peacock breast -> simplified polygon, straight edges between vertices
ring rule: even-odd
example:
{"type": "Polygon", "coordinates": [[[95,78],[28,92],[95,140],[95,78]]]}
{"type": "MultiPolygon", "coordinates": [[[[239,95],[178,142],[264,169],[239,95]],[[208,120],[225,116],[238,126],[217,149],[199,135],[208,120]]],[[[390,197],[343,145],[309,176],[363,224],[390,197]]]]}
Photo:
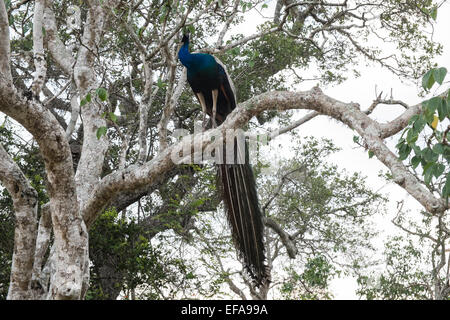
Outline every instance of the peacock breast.
{"type": "Polygon", "coordinates": [[[204,64],[193,67],[187,70],[187,77],[188,81],[193,89],[197,92],[205,90],[211,90],[219,88],[221,78],[216,63],[212,64],[204,64]]]}

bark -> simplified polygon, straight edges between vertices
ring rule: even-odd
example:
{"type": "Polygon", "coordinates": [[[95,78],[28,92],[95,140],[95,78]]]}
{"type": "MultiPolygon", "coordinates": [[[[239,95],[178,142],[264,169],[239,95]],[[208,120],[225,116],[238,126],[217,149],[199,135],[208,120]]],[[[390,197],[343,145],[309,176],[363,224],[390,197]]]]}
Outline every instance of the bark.
{"type": "Polygon", "coordinates": [[[294,241],[292,241],[291,236],[283,230],[281,226],[280,226],[272,219],[268,217],[264,218],[265,225],[273,230],[279,235],[280,239],[285,247],[290,258],[293,259],[295,258],[298,252],[298,251],[295,245],[294,241]]]}
{"type": "Polygon", "coordinates": [[[81,218],[74,181],[74,175],[70,148],[63,129],[51,112],[34,99],[28,100],[18,93],[11,83],[0,80],[0,110],[17,121],[33,135],[39,145],[44,162],[48,180],[48,189],[54,236],[55,256],[55,271],[51,277],[50,297],[57,299],[79,299],[81,292],[81,275],[84,271],[87,254],[87,234],[84,222],[81,218]]]}
{"type": "Polygon", "coordinates": [[[36,242],[36,249],[34,255],[34,261],[32,277],[32,285],[34,292],[34,299],[43,299],[47,294],[49,278],[49,273],[43,271],[44,261],[45,255],[48,249],[50,243],[51,231],[51,218],[50,207],[48,204],[42,208],[41,212],[41,216],[39,222],[38,230],[36,242]]]}
{"type": "Polygon", "coordinates": [[[69,50],[67,49],[59,38],[57,33],[58,29],[55,17],[49,2],[45,9],[44,23],[44,27],[46,31],[45,36],[47,44],[47,47],[53,58],[57,64],[67,75],[71,75],[73,72],[73,67],[75,60],[72,56],[69,50]]]}
{"type": "Polygon", "coordinates": [[[20,299],[29,299],[33,298],[31,287],[31,279],[35,248],[37,215],[38,202],[36,190],[31,186],[21,170],[0,144],[0,180],[6,188],[11,196],[13,201],[14,211],[16,220],[15,225],[14,247],[9,288],[7,299],[13,300],[20,299]]]}
{"type": "Polygon", "coordinates": [[[0,34],[2,35],[0,38],[0,81],[4,81],[8,83],[12,83],[12,78],[10,64],[10,44],[9,27],[8,18],[4,1],[0,2],[0,34]]]}
{"type": "Polygon", "coordinates": [[[145,162],[147,154],[147,140],[148,118],[148,114],[152,101],[151,92],[153,81],[153,77],[152,68],[149,64],[145,59],[144,53],[141,53],[141,57],[144,67],[144,72],[145,86],[143,100],[139,105],[139,151],[138,162],[142,164],[145,162]]]}
{"type": "MultiPolygon", "coordinates": [[[[101,115],[106,111],[104,106],[96,99],[92,99],[92,102],[81,109],[81,115],[83,119],[83,142],[81,156],[77,168],[75,179],[80,207],[82,211],[84,206],[92,190],[97,185],[103,166],[103,162],[108,146],[108,142],[105,134],[99,140],[96,135],[97,131],[100,127],[106,126],[106,121],[101,115]]],[[[105,9],[101,4],[91,6],[87,15],[82,41],[84,45],[80,47],[76,63],[74,67],[74,79],[81,97],[85,96],[99,87],[94,72],[94,62],[96,49],[100,39],[105,21],[105,9]]]]}
{"type": "Polygon", "coordinates": [[[35,7],[33,19],[33,52],[35,68],[34,78],[32,86],[32,92],[35,97],[39,97],[39,94],[43,86],[45,81],[46,67],[46,62],[44,54],[43,37],[43,21],[45,4],[45,0],[36,0],[35,3],[35,7]]]}

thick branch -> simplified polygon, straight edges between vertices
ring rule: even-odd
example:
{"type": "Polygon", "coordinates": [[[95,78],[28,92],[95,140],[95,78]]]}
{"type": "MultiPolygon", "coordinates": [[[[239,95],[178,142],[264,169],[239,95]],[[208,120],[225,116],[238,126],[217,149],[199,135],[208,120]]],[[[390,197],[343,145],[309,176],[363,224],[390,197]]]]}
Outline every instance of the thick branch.
{"type": "Polygon", "coordinates": [[[67,75],[71,75],[73,68],[72,68],[75,61],[68,49],[64,45],[60,39],[58,35],[58,29],[56,24],[56,20],[54,14],[52,10],[49,6],[51,4],[48,4],[45,9],[44,21],[45,37],[47,43],[47,47],[53,58],[58,65],[67,75]]]}
{"type": "Polygon", "coordinates": [[[331,117],[342,122],[358,132],[365,140],[370,150],[372,150],[379,160],[391,170],[395,182],[405,189],[431,213],[442,212],[447,208],[441,199],[435,198],[433,194],[423,187],[417,179],[398,159],[386,145],[382,139],[383,131],[378,123],[371,119],[353,103],[344,103],[325,95],[317,86],[316,87],[308,91],[302,92],[283,92],[279,91],[269,92],[256,96],[242,103],[229,115],[224,123],[218,128],[186,137],[179,142],[167,148],[154,158],[141,167],[133,165],[124,170],[115,172],[103,178],[98,187],[94,190],[93,195],[86,208],[85,219],[90,223],[95,219],[95,215],[117,194],[148,184],[155,183],[166,172],[175,166],[171,157],[172,153],[176,154],[181,150],[204,150],[211,142],[212,137],[225,137],[227,129],[241,128],[254,116],[266,110],[277,109],[281,111],[292,109],[309,109],[331,117]]]}
{"type": "Polygon", "coordinates": [[[10,64],[10,47],[9,26],[8,17],[4,1],[1,1],[0,6],[0,66],[0,81],[4,81],[12,83],[12,78],[10,64]]]}
{"type": "MultiPolygon", "coordinates": [[[[143,63],[144,71],[144,78],[145,82],[143,99],[139,105],[139,148],[138,163],[144,163],[146,159],[147,153],[147,142],[148,118],[148,114],[152,101],[152,96],[151,91],[153,84],[153,73],[152,66],[145,60],[145,56],[143,52],[141,52],[141,59],[143,63]]],[[[132,90],[131,85],[129,90],[132,90]]]]}
{"type": "Polygon", "coordinates": [[[70,148],[63,129],[51,112],[34,99],[28,100],[18,93],[15,88],[0,80],[0,110],[17,121],[31,133],[38,143],[45,165],[48,181],[48,190],[50,198],[50,204],[54,234],[54,244],[56,248],[55,258],[57,262],[51,285],[51,296],[56,299],[79,299],[81,292],[81,278],[78,274],[83,273],[85,266],[84,259],[87,255],[87,234],[79,210],[74,182],[74,175],[70,148]]]}
{"type": "Polygon", "coordinates": [[[74,85],[72,85],[72,87],[70,91],[71,99],[70,97],[71,113],[71,117],[66,129],[66,138],[69,140],[75,128],[76,123],[79,116],[80,110],[80,105],[78,101],[78,96],[74,87],[74,85]]]}
{"type": "Polygon", "coordinates": [[[50,206],[47,204],[42,207],[41,212],[41,216],[39,222],[37,235],[36,242],[36,249],[34,255],[34,261],[32,277],[32,286],[36,293],[35,299],[41,298],[46,296],[47,292],[48,284],[48,277],[43,270],[44,260],[48,247],[50,243],[51,231],[51,219],[50,206]]]}
{"type": "MultiPolygon", "coordinates": [[[[75,178],[79,203],[82,210],[93,189],[99,181],[99,177],[102,171],[104,158],[108,147],[108,140],[105,134],[99,140],[96,135],[98,128],[106,126],[106,121],[101,115],[106,111],[104,104],[100,101],[94,98],[86,107],[81,108],[81,114],[83,121],[83,142],[81,155],[75,178]]],[[[74,79],[81,97],[85,96],[90,92],[99,87],[94,69],[97,50],[102,35],[106,17],[106,7],[96,1],[89,9],[84,26],[84,30],[78,55],[74,68],[74,79]]]]}
{"type": "Polygon", "coordinates": [[[163,149],[167,147],[167,126],[171,116],[172,116],[173,112],[185,85],[187,78],[187,72],[185,67],[183,70],[177,85],[172,95],[167,99],[166,103],[160,122],[158,123],[158,127],[160,139],[161,147],[163,149]]]}
{"type": "Polygon", "coordinates": [[[35,247],[37,210],[38,205],[37,194],[36,190],[32,187],[20,169],[7,153],[1,144],[0,146],[0,180],[12,197],[16,221],[15,225],[14,248],[10,279],[10,284],[7,298],[15,300],[33,299],[30,289],[35,247]]]}
{"type": "Polygon", "coordinates": [[[281,240],[285,247],[290,258],[293,259],[295,258],[298,252],[297,248],[296,247],[289,234],[284,231],[274,220],[268,217],[265,217],[264,220],[265,225],[269,227],[278,234],[281,240]]]}
{"type": "Polygon", "coordinates": [[[45,0],[36,0],[35,3],[35,7],[33,19],[33,54],[35,69],[34,77],[32,87],[32,89],[34,96],[39,97],[39,94],[44,84],[46,72],[46,62],[44,54],[43,37],[43,20],[44,16],[45,0]]]}

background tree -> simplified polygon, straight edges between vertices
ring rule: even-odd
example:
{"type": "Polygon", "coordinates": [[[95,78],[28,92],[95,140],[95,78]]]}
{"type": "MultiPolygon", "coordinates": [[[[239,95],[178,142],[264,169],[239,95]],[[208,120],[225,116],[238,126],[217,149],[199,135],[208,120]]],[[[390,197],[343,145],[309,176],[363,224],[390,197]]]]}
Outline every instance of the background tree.
{"type": "MultiPolygon", "coordinates": [[[[360,270],[374,263],[370,257],[374,250],[371,241],[377,233],[372,227],[371,219],[375,213],[381,213],[385,199],[378,194],[371,191],[366,187],[362,176],[338,171],[336,166],[328,164],[325,159],[338,150],[330,140],[319,141],[311,137],[301,144],[294,136],[292,142],[296,145],[294,154],[280,160],[275,171],[258,175],[257,183],[260,187],[261,205],[265,214],[266,240],[265,244],[272,281],[269,286],[255,287],[245,274],[244,267],[236,259],[226,222],[221,211],[202,215],[197,217],[191,240],[186,247],[187,256],[192,255],[196,260],[191,263],[200,265],[195,269],[208,273],[210,281],[205,282],[203,274],[202,283],[217,290],[217,294],[228,296],[231,292],[237,297],[244,299],[262,299],[273,298],[306,299],[330,298],[329,285],[332,278],[339,274],[358,274],[360,270]]],[[[266,161],[274,161],[270,157],[264,156],[265,151],[261,150],[260,167],[266,165],[266,161]]]]}
{"type": "MultiPolygon", "coordinates": [[[[448,299],[450,295],[450,258],[448,246],[448,241],[450,234],[448,213],[444,212],[433,214],[426,210],[413,213],[404,209],[404,201],[397,204],[398,211],[392,222],[401,231],[402,235],[393,237],[387,241],[384,255],[387,267],[376,275],[362,275],[359,280],[361,285],[360,293],[369,298],[402,299],[412,298],[421,299],[448,299]]],[[[450,148],[448,141],[450,128],[448,120],[450,113],[450,93],[445,93],[422,102],[422,112],[410,118],[408,125],[402,132],[397,145],[400,160],[407,164],[408,168],[417,178],[420,183],[437,197],[442,199],[448,206],[448,197],[450,193],[450,148]]],[[[430,69],[422,78],[422,87],[427,92],[437,83],[437,91],[442,90],[441,86],[444,82],[447,72],[445,67],[430,69]]]]}
{"type": "MultiPolygon", "coordinates": [[[[44,298],[53,299],[77,299],[85,297],[89,286],[89,259],[88,236],[93,224],[104,211],[122,212],[142,200],[147,211],[145,219],[157,232],[170,229],[181,233],[193,223],[190,212],[178,208],[197,208],[194,197],[198,176],[193,166],[177,166],[171,160],[171,153],[193,143],[201,148],[211,145],[211,137],[227,129],[248,126],[252,132],[276,117],[280,131],[270,133],[271,138],[291,130],[320,114],[331,117],[355,130],[362,142],[390,171],[394,181],[412,195],[433,216],[443,215],[448,203],[420,184],[414,175],[385,144],[385,139],[397,133],[407,126],[410,118],[422,111],[421,105],[409,106],[400,101],[378,99],[364,112],[357,104],[340,102],[326,95],[317,87],[305,92],[290,91],[293,85],[288,79],[317,79],[324,83],[340,81],[349,70],[357,71],[357,62],[361,57],[385,67],[400,76],[416,79],[430,69],[433,56],[442,48],[431,40],[430,31],[438,6],[431,1],[334,2],[316,1],[307,2],[277,1],[268,9],[263,1],[90,1],[82,2],[40,0],[36,1],[0,1],[0,81],[0,110],[21,130],[19,135],[31,139],[30,145],[39,150],[34,159],[22,160],[14,157],[15,149],[0,148],[0,179],[11,198],[15,216],[14,252],[12,257],[8,299],[44,298]],[[231,77],[236,80],[239,106],[219,128],[181,141],[171,138],[170,133],[175,129],[192,129],[200,109],[185,85],[186,78],[175,57],[183,28],[191,31],[195,50],[217,54],[229,66],[231,77]],[[379,104],[399,104],[407,107],[403,115],[382,125],[370,118],[370,114],[379,104]],[[254,34],[242,35],[232,30],[247,18],[251,9],[270,15],[254,34]],[[21,161],[31,168],[37,157],[41,159],[44,172],[38,186],[20,165],[21,161]],[[376,38],[397,44],[390,52],[366,45],[376,38]],[[302,119],[292,122],[288,110],[313,110],[302,119]],[[260,122],[250,121],[256,115],[260,122]]],[[[205,206],[217,206],[217,200],[205,201],[205,206]]],[[[309,266],[324,263],[313,259],[309,266]]],[[[127,285],[135,287],[133,280],[128,278],[127,285]]]]}

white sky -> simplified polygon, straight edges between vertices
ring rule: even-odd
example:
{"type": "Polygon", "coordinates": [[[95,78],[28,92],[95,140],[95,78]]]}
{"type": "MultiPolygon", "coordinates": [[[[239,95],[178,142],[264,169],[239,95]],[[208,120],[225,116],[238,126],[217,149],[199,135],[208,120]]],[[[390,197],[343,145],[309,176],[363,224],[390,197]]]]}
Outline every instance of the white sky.
{"type": "MultiPolygon", "coordinates": [[[[388,214],[377,219],[380,228],[383,232],[377,243],[379,250],[383,250],[383,242],[386,236],[398,231],[391,221],[396,210],[397,201],[405,200],[404,209],[409,209],[413,212],[417,212],[421,207],[416,200],[407,194],[405,190],[394,184],[386,184],[386,181],[378,176],[380,171],[386,172],[386,167],[374,157],[369,160],[367,151],[357,147],[353,140],[354,132],[343,125],[322,115],[296,129],[301,136],[309,136],[329,138],[342,150],[333,156],[330,160],[341,168],[344,168],[350,172],[361,172],[367,176],[367,184],[374,190],[380,190],[384,194],[389,196],[388,214]]],[[[393,98],[404,101],[409,104],[416,104],[425,99],[418,96],[419,88],[413,85],[402,83],[398,78],[388,71],[377,66],[371,67],[363,66],[359,69],[361,76],[357,78],[350,76],[348,80],[337,86],[321,87],[325,94],[344,102],[356,102],[360,104],[362,109],[368,108],[375,98],[375,87],[378,93],[382,92],[390,94],[393,89],[393,98]]],[[[449,35],[450,25],[450,4],[446,3],[439,9],[433,39],[443,44],[443,54],[435,59],[439,67],[445,67],[450,71],[450,39],[449,35]]],[[[355,293],[357,286],[356,280],[351,278],[334,279],[331,286],[335,299],[359,299],[355,293]]],[[[397,106],[379,106],[370,117],[382,122],[391,120],[400,114],[404,108],[397,106]]],[[[261,17],[257,17],[246,22],[246,33],[250,34],[255,31],[256,23],[261,17]]],[[[307,82],[298,88],[298,90],[307,90],[314,86],[315,82],[307,82]]],[[[396,142],[395,137],[387,141],[389,146],[394,150],[396,142]]],[[[269,5],[267,12],[273,12],[274,1],[266,1],[269,5]]],[[[275,139],[274,144],[280,143],[275,139]]],[[[280,141],[285,137],[279,137],[280,141]]]]}
{"type": "MultiPolygon", "coordinates": [[[[375,98],[375,85],[378,91],[389,92],[393,89],[394,98],[414,105],[424,99],[417,95],[418,91],[417,87],[406,85],[387,71],[377,67],[372,68],[363,68],[360,78],[348,80],[340,85],[324,89],[325,93],[341,101],[352,101],[360,103],[363,109],[367,108],[375,98]]],[[[353,135],[352,131],[335,122],[322,117],[322,119],[313,120],[303,126],[299,130],[317,137],[322,136],[332,138],[335,143],[344,149],[331,159],[340,166],[353,171],[361,171],[368,177],[367,182],[372,188],[377,189],[385,184],[384,180],[378,177],[378,172],[387,170],[376,158],[369,159],[367,154],[364,150],[356,149],[352,139],[353,135]],[[327,132],[323,132],[323,128],[327,128],[327,132]]],[[[446,3],[438,11],[437,26],[436,24],[434,39],[443,45],[443,54],[436,59],[437,64],[450,70],[450,38],[448,33],[450,29],[450,4],[446,3]]],[[[396,209],[396,201],[405,200],[405,207],[410,208],[414,211],[419,210],[420,205],[400,187],[392,183],[383,188],[382,192],[389,195],[391,209],[387,217],[380,217],[380,225],[383,229],[385,235],[397,231],[390,221],[396,209]]],[[[355,290],[357,286],[355,279],[339,279],[334,281],[332,287],[336,299],[356,299],[355,290]]],[[[401,112],[401,107],[394,108],[386,105],[375,110],[373,117],[378,120],[392,119],[401,112]]],[[[395,143],[395,139],[389,143],[393,147],[395,143]]]]}

